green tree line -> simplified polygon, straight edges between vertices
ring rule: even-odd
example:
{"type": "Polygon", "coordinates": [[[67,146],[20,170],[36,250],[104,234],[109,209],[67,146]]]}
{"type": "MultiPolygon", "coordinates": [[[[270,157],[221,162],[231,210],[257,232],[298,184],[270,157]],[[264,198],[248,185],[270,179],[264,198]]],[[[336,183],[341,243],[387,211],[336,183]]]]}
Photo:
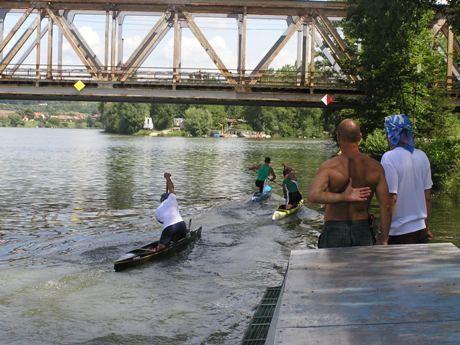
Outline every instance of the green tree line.
{"type": "Polygon", "coordinates": [[[228,117],[242,120],[239,129],[246,130],[262,131],[274,137],[323,137],[322,114],[320,109],[276,107],[248,106],[197,105],[157,104],[107,103],[100,105],[101,114],[101,120],[108,132],[124,134],[133,134],[142,129],[145,117],[151,117],[156,130],[164,130],[172,127],[174,118],[183,118],[186,133],[193,136],[199,136],[208,135],[215,131],[219,131],[226,126],[228,117]]]}

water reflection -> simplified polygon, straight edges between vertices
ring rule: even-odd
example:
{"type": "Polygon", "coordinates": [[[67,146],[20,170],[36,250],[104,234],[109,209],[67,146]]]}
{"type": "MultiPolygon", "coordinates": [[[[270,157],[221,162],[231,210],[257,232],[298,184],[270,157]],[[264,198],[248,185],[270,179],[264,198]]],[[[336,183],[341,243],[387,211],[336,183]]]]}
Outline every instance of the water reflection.
{"type": "Polygon", "coordinates": [[[136,187],[134,181],[134,172],[137,167],[136,162],[137,152],[135,152],[135,148],[131,146],[117,146],[108,148],[107,159],[106,181],[107,183],[107,203],[109,208],[116,209],[127,209],[133,207],[133,199],[134,191],[136,187]]]}

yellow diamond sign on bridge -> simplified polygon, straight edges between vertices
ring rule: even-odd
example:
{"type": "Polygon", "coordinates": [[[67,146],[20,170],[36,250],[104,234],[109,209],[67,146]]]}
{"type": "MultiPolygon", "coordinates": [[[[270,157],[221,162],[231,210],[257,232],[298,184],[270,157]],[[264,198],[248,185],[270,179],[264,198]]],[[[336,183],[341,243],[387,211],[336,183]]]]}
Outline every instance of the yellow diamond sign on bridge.
{"type": "Polygon", "coordinates": [[[78,91],[81,91],[87,86],[80,80],[78,81],[74,84],[74,88],[78,91]]]}

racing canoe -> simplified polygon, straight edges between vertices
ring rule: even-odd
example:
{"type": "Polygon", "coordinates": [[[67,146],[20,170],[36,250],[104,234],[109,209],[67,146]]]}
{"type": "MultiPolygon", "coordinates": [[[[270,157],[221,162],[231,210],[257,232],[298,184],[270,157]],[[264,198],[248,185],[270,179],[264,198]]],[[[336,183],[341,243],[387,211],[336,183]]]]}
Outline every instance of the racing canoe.
{"type": "Polygon", "coordinates": [[[278,220],[294,214],[298,212],[303,205],[303,200],[301,200],[296,207],[287,210],[284,207],[286,205],[280,205],[284,208],[278,208],[277,210],[275,210],[272,216],[273,221],[274,220],[278,220]]]}
{"type": "Polygon", "coordinates": [[[153,252],[153,249],[158,245],[158,241],[153,242],[142,247],[131,251],[127,253],[114,262],[114,268],[116,272],[146,263],[164,258],[174,254],[184,249],[190,243],[201,237],[202,226],[200,228],[188,232],[186,236],[176,242],[173,242],[168,246],[161,250],[153,252]]]}

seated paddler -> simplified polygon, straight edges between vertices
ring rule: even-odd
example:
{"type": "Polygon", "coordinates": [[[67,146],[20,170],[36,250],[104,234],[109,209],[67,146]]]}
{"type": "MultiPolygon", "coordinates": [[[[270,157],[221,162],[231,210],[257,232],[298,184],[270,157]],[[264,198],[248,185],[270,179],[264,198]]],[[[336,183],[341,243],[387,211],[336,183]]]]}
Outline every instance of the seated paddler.
{"type": "Polygon", "coordinates": [[[302,196],[299,189],[297,178],[295,172],[292,168],[285,166],[285,168],[283,171],[284,179],[282,184],[283,188],[284,196],[285,194],[286,202],[285,209],[290,209],[297,206],[302,199],[302,196]]]}
{"type": "Polygon", "coordinates": [[[175,190],[174,185],[171,179],[171,174],[165,171],[164,176],[166,180],[166,192],[161,195],[160,201],[161,203],[155,211],[155,216],[158,221],[163,224],[163,230],[156,250],[160,250],[166,247],[170,242],[174,242],[186,236],[187,232],[186,224],[180,214],[175,190]]]}

